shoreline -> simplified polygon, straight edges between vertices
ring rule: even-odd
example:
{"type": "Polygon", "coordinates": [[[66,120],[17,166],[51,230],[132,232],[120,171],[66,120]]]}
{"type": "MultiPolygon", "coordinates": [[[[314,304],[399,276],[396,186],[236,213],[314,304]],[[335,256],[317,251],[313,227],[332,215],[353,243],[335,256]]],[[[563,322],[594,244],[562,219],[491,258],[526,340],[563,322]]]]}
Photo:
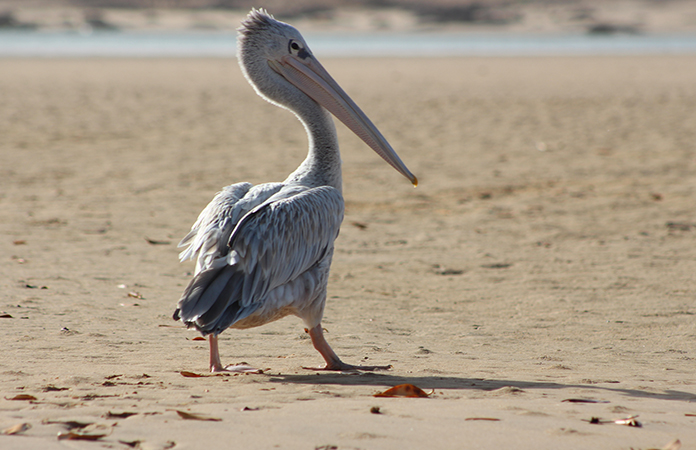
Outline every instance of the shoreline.
{"type": "MultiPolygon", "coordinates": [[[[524,57],[545,56],[549,57],[580,56],[648,56],[696,54],[696,35],[634,35],[614,36],[514,34],[506,33],[396,33],[390,32],[374,33],[332,33],[307,33],[312,50],[318,57],[327,58],[367,57],[372,58],[394,57],[411,58],[454,57],[524,57]]],[[[129,31],[102,31],[85,34],[72,31],[50,32],[22,31],[0,32],[0,58],[24,57],[31,58],[91,57],[120,58],[136,57],[143,58],[179,57],[184,58],[216,57],[235,58],[236,36],[228,32],[179,31],[175,32],[129,31]]]]}

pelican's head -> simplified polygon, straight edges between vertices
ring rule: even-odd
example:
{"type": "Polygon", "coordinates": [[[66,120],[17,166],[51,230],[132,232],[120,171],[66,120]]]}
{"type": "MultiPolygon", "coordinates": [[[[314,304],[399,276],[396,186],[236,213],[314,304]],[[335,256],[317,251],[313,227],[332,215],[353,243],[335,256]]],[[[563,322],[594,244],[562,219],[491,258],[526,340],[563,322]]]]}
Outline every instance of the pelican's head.
{"type": "Polygon", "coordinates": [[[296,110],[299,105],[307,101],[318,104],[325,108],[341,121],[386,161],[417,186],[417,179],[408,169],[371,121],[350,98],[315,58],[300,33],[293,27],[277,20],[263,9],[251,11],[238,30],[238,59],[242,71],[259,95],[273,103],[291,110],[296,110]]]}
{"type": "Polygon", "coordinates": [[[280,64],[285,56],[293,56],[299,59],[307,59],[309,51],[305,42],[299,31],[290,25],[279,21],[262,9],[253,9],[238,29],[238,38],[237,55],[240,66],[245,76],[260,96],[271,102],[290,109],[289,100],[296,89],[275,69],[274,65],[280,64]]]}

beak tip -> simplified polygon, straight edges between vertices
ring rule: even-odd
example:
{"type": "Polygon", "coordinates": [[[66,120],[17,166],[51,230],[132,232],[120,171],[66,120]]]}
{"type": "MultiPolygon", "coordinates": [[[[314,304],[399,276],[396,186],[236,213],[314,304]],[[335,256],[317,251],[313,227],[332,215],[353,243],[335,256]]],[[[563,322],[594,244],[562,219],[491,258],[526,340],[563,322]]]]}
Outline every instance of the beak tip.
{"type": "Polygon", "coordinates": [[[415,189],[418,185],[418,180],[416,176],[414,174],[413,177],[411,181],[415,189]]]}

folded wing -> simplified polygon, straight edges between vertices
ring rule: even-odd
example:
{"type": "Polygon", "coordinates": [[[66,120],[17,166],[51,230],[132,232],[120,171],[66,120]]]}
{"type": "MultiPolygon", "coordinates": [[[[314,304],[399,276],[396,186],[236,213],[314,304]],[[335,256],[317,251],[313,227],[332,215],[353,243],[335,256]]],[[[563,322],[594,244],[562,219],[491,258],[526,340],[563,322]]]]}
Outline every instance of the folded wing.
{"type": "MultiPolygon", "coordinates": [[[[263,308],[269,292],[295,280],[322,261],[331,251],[343,217],[343,200],[339,191],[327,186],[312,188],[301,186],[284,186],[238,220],[233,230],[228,234],[229,223],[234,220],[234,214],[216,214],[223,219],[217,221],[228,225],[212,233],[211,227],[199,218],[199,229],[219,238],[229,237],[224,249],[217,243],[213,245],[206,242],[198,246],[200,270],[183,293],[174,316],[205,333],[219,333],[236,322],[248,317],[263,308]]],[[[197,236],[183,241],[198,244],[197,236]]],[[[286,299],[289,303],[300,299],[286,299]]]]}

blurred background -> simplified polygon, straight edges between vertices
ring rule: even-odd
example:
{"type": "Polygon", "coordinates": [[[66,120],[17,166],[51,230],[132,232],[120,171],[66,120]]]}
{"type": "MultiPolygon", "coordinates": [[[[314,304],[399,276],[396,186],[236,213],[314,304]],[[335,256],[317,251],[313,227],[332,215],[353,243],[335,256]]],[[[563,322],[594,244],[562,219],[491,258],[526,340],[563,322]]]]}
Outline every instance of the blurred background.
{"type": "Polygon", "coordinates": [[[263,6],[280,19],[291,22],[310,37],[315,54],[350,56],[392,55],[413,56],[546,54],[661,53],[696,52],[696,0],[386,0],[268,0],[264,2],[253,0],[0,0],[0,56],[234,56],[234,31],[251,7],[263,6]]]}

